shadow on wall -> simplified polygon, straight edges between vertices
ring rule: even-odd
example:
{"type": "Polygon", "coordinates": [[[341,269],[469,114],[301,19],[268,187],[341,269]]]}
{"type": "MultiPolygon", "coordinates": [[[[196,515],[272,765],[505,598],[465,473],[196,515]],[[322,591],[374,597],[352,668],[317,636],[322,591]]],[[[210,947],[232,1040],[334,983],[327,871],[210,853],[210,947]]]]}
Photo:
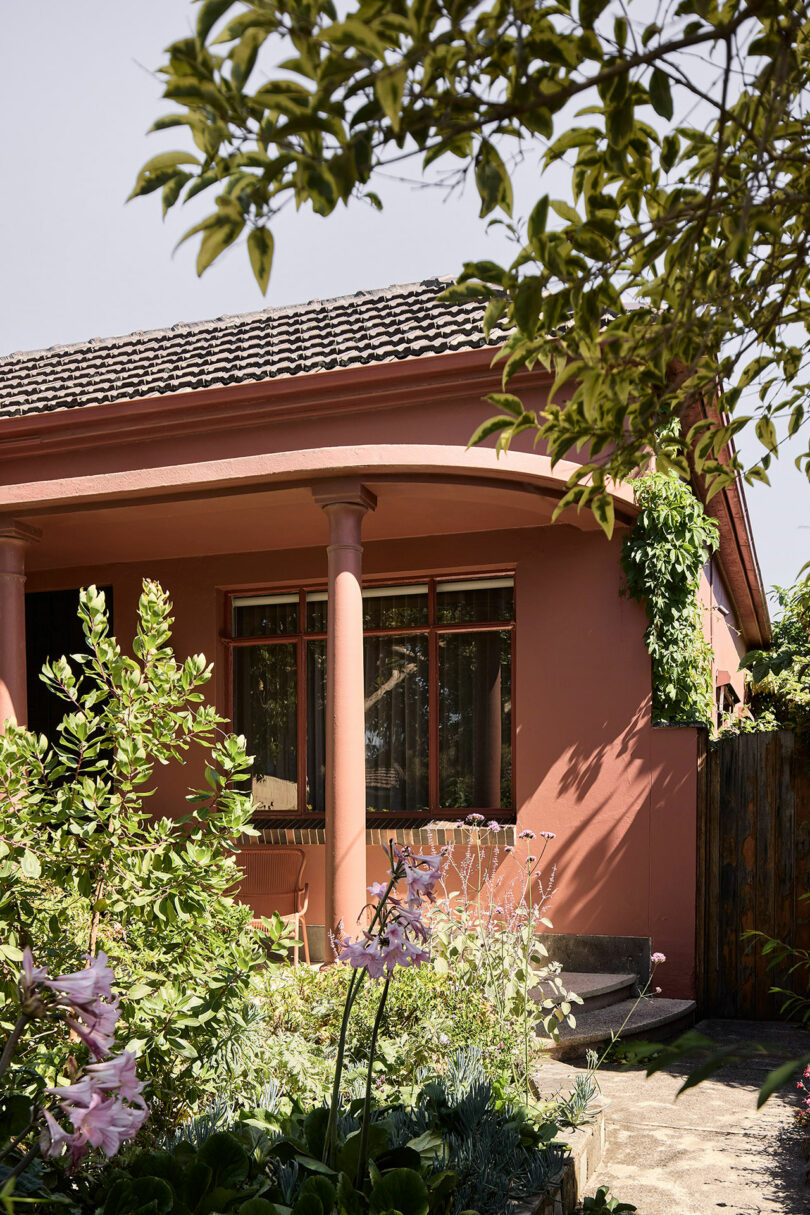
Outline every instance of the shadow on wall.
{"type": "MultiPolygon", "coordinates": [[[[557,865],[556,892],[550,911],[555,931],[626,935],[654,935],[659,915],[660,871],[670,856],[674,865],[689,852],[694,840],[694,767],[686,767],[681,752],[672,749],[651,725],[648,701],[639,708],[621,732],[595,746],[579,739],[567,748],[536,797],[546,807],[553,808],[553,822],[544,824],[557,832],[556,846],[549,860],[557,865]],[[666,838],[661,837],[662,819],[666,838]],[[689,812],[679,815],[680,807],[689,812]]],[[[685,888],[693,874],[681,873],[685,888]]]]}

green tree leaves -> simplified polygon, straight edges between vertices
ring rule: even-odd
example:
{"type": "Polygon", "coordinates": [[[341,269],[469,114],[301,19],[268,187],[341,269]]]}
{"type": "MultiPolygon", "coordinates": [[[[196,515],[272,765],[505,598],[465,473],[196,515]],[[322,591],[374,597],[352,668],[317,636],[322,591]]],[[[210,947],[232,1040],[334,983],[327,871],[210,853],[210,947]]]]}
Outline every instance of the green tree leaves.
{"type": "MultiPolygon", "coordinates": [[[[466,300],[481,299],[487,334],[500,325],[508,335],[502,354],[504,390],[520,371],[576,372],[535,421],[552,463],[571,458],[582,465],[568,483],[567,502],[596,509],[603,526],[611,526],[606,485],[643,473],[654,455],[658,467],[685,475],[691,463],[713,494],[739,475],[765,482],[782,435],[801,431],[810,390],[804,355],[810,324],[810,241],[807,222],[810,170],[805,152],[810,126],[804,102],[810,83],[810,19],[806,0],[787,5],[681,5],[661,26],[611,0],[532,4],[399,0],[394,7],[353,0],[338,21],[332,0],[311,0],[294,11],[281,0],[202,0],[196,34],[167,48],[164,95],[180,108],[155,127],[186,125],[200,156],[166,152],[143,167],[132,195],[161,191],[164,210],[213,190],[217,209],[186,234],[200,236],[199,273],[246,232],[250,264],[263,292],[271,267],[273,217],[289,199],[325,217],[358,198],[379,206],[373,178],[407,158],[475,185],[483,221],[501,212],[516,240],[515,259],[506,267],[466,266],[459,280],[466,300]],[[512,165],[530,156],[539,160],[538,198],[513,220],[512,165]],[[762,454],[747,467],[728,441],[730,424],[751,417],[762,454]],[[541,172],[563,158],[571,166],[571,198],[549,203],[541,172]],[[711,82],[692,80],[691,54],[701,54],[725,65],[711,82]],[[704,118],[693,118],[696,88],[704,118]]],[[[507,413],[498,441],[507,448],[517,419],[507,413]]],[[[810,449],[799,462],[810,474],[810,449]]]]}

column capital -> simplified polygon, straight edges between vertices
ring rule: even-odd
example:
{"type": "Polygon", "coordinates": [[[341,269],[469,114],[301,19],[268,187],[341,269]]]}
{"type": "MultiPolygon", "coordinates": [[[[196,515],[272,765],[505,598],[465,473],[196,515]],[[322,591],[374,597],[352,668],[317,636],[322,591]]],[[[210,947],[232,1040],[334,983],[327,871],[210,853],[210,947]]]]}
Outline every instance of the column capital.
{"type": "Polygon", "coordinates": [[[377,503],[376,495],[357,478],[338,478],[323,481],[318,483],[317,487],[313,487],[312,492],[315,503],[323,508],[338,505],[347,505],[360,507],[366,510],[375,510],[377,503]]]}
{"type": "Polygon", "coordinates": [[[37,542],[41,539],[42,533],[40,529],[8,516],[0,516],[0,541],[5,539],[19,541],[27,543],[37,542]]]}

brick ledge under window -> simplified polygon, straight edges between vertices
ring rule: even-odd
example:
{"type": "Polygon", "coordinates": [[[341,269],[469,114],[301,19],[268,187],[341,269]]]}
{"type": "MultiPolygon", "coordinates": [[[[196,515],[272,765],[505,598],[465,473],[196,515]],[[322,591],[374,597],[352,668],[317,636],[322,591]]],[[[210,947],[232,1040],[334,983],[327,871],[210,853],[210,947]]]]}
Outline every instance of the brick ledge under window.
{"type": "MultiPolygon", "coordinates": [[[[417,825],[404,823],[400,816],[393,817],[394,821],[385,825],[369,825],[366,830],[366,844],[386,846],[392,838],[395,843],[430,847],[466,844],[470,835],[470,831],[457,821],[437,820],[430,823],[417,825]]],[[[315,825],[295,825],[289,820],[280,822],[266,819],[258,819],[253,823],[260,835],[243,837],[245,847],[262,844],[300,846],[325,844],[325,827],[322,819],[315,825]]],[[[499,846],[515,845],[517,830],[515,824],[503,824],[500,831],[494,838],[499,846]]]]}

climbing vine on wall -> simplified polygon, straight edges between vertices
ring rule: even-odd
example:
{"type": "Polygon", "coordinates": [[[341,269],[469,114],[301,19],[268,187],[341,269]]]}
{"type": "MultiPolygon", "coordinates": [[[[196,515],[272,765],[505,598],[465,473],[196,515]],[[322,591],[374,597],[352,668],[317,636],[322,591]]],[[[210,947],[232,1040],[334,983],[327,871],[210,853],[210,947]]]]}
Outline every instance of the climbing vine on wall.
{"type": "Polygon", "coordinates": [[[709,556],[718,547],[718,528],[688,486],[675,476],[654,473],[635,482],[635,497],[641,513],[623,542],[622,563],[626,580],[626,594],[644,605],[649,623],[644,638],[652,663],[652,718],[673,723],[700,720],[711,723],[713,715],[712,652],[703,632],[702,611],[697,599],[701,572],[709,556]]]}

